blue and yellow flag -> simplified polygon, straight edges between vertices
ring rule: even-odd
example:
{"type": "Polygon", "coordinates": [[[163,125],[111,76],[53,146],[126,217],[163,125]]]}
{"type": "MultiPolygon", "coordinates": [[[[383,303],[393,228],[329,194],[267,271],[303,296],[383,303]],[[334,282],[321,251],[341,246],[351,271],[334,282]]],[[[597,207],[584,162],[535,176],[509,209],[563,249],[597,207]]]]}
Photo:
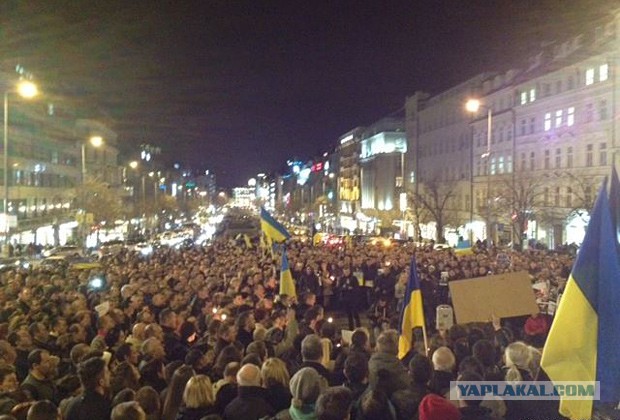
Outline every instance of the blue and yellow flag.
{"type": "Polygon", "coordinates": [[[287,230],[277,221],[261,206],[260,218],[261,224],[261,228],[264,233],[275,242],[283,242],[290,238],[291,236],[287,230]]]}
{"type": "Polygon", "coordinates": [[[400,316],[399,333],[399,351],[398,356],[400,359],[404,358],[411,349],[413,344],[413,330],[417,327],[421,327],[425,338],[426,336],[422,296],[420,288],[420,283],[418,278],[415,257],[413,256],[411,264],[408,282],[404,299],[404,305],[400,316]]]}
{"type": "Polygon", "coordinates": [[[282,254],[282,261],[281,266],[280,281],[279,294],[282,295],[284,294],[291,297],[296,296],[296,289],[295,285],[289,265],[286,250],[284,250],[282,254]]]}
{"type": "MultiPolygon", "coordinates": [[[[600,381],[600,389],[601,401],[617,403],[620,399],[620,312],[617,307],[620,300],[620,258],[612,215],[616,211],[611,209],[604,182],[598,195],[585,236],[564,291],[543,351],[541,366],[552,381],[600,381]]],[[[592,414],[593,400],[561,400],[559,413],[572,419],[590,418],[592,414]]],[[[615,195],[620,193],[612,188],[611,194],[615,195]]]]}

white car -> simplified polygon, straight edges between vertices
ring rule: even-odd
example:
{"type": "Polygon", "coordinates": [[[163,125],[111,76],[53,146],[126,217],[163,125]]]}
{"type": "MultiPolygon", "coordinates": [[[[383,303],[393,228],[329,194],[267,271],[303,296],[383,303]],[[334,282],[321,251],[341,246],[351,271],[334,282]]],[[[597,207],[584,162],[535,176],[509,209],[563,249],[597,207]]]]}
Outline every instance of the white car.
{"type": "Polygon", "coordinates": [[[119,254],[123,250],[124,246],[124,242],[121,240],[113,240],[102,243],[98,251],[99,257],[109,256],[113,256],[119,254]]]}
{"type": "Polygon", "coordinates": [[[133,252],[138,253],[144,255],[149,255],[153,252],[153,248],[151,244],[147,242],[136,242],[138,243],[127,244],[126,247],[127,248],[129,252],[133,252]]]}
{"type": "Polygon", "coordinates": [[[67,245],[65,246],[61,246],[42,251],[42,255],[45,257],[58,256],[73,257],[83,257],[84,253],[83,249],[77,246],[71,246],[67,245]]]}

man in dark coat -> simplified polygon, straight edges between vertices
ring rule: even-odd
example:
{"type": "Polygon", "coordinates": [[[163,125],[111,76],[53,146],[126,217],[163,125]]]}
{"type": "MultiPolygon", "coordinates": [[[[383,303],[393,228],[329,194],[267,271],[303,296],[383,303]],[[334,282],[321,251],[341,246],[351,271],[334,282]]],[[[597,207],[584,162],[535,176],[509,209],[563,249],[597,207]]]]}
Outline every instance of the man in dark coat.
{"type": "Polygon", "coordinates": [[[261,387],[261,380],[260,369],[256,366],[252,364],[246,364],[241,368],[237,374],[238,394],[226,407],[224,411],[224,420],[257,420],[266,416],[270,416],[275,414],[273,409],[267,402],[267,398],[266,389],[261,387]]]}
{"type": "Polygon", "coordinates": [[[110,387],[110,374],[105,362],[102,358],[94,357],[80,363],[78,370],[78,374],[83,390],[82,394],[75,398],[70,404],[67,410],[67,414],[65,418],[68,420],[109,420],[111,412],[111,401],[106,397],[110,387]]]}
{"type": "Polygon", "coordinates": [[[410,387],[410,379],[407,371],[397,356],[398,352],[398,333],[394,330],[388,330],[381,333],[377,340],[377,352],[371,356],[369,363],[369,385],[370,389],[376,389],[381,381],[382,390],[389,396],[394,392],[398,390],[407,389],[410,387]]]}
{"type": "Polygon", "coordinates": [[[164,347],[166,355],[168,361],[174,361],[179,360],[184,361],[188,348],[183,344],[179,335],[176,330],[178,321],[177,314],[169,308],[164,308],[159,315],[160,325],[161,325],[164,337],[164,347]]]}
{"type": "Polygon", "coordinates": [[[357,327],[361,326],[361,323],[359,315],[359,298],[360,290],[359,280],[351,272],[351,268],[347,266],[343,268],[343,275],[338,279],[337,288],[339,292],[341,305],[344,307],[347,313],[349,324],[349,330],[353,330],[357,327]]]}

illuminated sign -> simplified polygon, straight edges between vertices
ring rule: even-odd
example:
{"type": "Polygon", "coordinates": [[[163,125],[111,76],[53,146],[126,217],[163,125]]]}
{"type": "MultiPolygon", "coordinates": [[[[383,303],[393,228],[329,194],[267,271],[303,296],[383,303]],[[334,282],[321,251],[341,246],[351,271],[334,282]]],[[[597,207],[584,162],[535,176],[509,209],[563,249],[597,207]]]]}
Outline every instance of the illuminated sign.
{"type": "Polygon", "coordinates": [[[319,172],[323,170],[323,165],[325,165],[321,162],[315,163],[317,164],[312,165],[312,167],[311,171],[314,172],[319,172]]]}
{"type": "Polygon", "coordinates": [[[353,140],[353,134],[350,134],[340,140],[340,143],[341,145],[346,143],[352,140],[353,140]]]}
{"type": "Polygon", "coordinates": [[[363,141],[360,156],[362,159],[381,154],[387,154],[396,152],[399,153],[407,153],[407,146],[405,137],[399,133],[380,133],[363,141]]]}
{"type": "Polygon", "coordinates": [[[304,168],[299,171],[297,178],[297,184],[301,185],[305,185],[309,177],[311,172],[311,168],[304,168]]]}

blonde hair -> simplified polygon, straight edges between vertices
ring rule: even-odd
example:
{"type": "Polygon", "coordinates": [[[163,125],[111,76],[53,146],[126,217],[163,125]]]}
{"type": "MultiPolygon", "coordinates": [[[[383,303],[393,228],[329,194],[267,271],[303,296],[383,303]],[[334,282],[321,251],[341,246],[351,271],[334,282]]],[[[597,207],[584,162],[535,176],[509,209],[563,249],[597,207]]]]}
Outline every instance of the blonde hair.
{"type": "Polygon", "coordinates": [[[508,382],[522,381],[523,379],[522,375],[519,369],[528,370],[531,357],[530,347],[522,342],[515,342],[506,347],[504,354],[506,367],[509,367],[504,378],[508,382]]]}
{"type": "Polygon", "coordinates": [[[272,386],[276,384],[280,384],[288,388],[290,379],[290,375],[284,362],[278,358],[269,358],[262,364],[261,373],[261,377],[263,386],[268,387],[272,386]]]}
{"type": "Polygon", "coordinates": [[[183,395],[183,400],[187,408],[199,408],[213,405],[215,402],[215,398],[213,392],[213,386],[208,376],[204,375],[198,375],[190,378],[185,387],[183,395]]]}
{"type": "Polygon", "coordinates": [[[530,359],[528,364],[528,368],[534,380],[537,377],[540,369],[540,364],[542,356],[542,352],[538,349],[532,346],[529,346],[530,355],[530,359]]]}

